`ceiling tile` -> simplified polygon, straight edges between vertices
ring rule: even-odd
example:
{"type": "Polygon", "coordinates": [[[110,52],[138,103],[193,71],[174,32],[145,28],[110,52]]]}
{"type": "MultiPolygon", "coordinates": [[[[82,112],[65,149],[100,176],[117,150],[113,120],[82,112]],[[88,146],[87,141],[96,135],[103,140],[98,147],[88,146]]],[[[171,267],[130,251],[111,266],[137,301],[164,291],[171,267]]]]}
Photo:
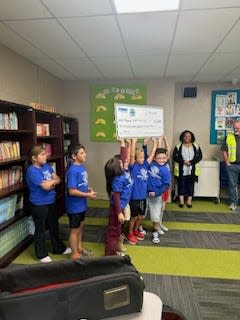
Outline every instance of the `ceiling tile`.
{"type": "Polygon", "coordinates": [[[183,0],[182,10],[183,9],[195,9],[214,8],[220,8],[225,7],[223,8],[236,7],[240,7],[240,5],[239,0],[210,0],[212,1],[206,0],[197,1],[195,0],[183,0]]]}
{"type": "Polygon", "coordinates": [[[195,52],[212,52],[224,37],[238,18],[240,14],[240,9],[235,10],[233,9],[219,9],[221,10],[205,11],[188,11],[181,13],[176,33],[175,42],[174,40],[173,49],[175,51],[188,53],[195,52]]]}
{"type": "Polygon", "coordinates": [[[41,3],[39,0],[22,0],[18,1],[0,0],[0,19],[2,20],[13,19],[27,19],[40,18],[44,18],[51,17],[51,15],[48,11],[41,3]]]}
{"type": "Polygon", "coordinates": [[[165,54],[157,56],[131,56],[130,59],[133,70],[136,77],[141,78],[147,77],[148,78],[152,77],[156,78],[161,77],[164,75],[165,66],[167,61],[167,55],[165,54]]]}
{"type": "Polygon", "coordinates": [[[45,70],[49,72],[60,79],[65,80],[63,79],[74,80],[76,79],[73,74],[72,74],[67,70],[61,66],[61,65],[50,59],[34,59],[34,61],[33,62],[38,65],[45,70]]]}
{"type": "Polygon", "coordinates": [[[145,13],[139,14],[119,15],[119,21],[122,32],[124,39],[129,55],[142,54],[152,55],[156,55],[160,53],[167,53],[169,49],[171,42],[176,21],[177,14],[176,12],[158,13],[145,13]]]}
{"type": "Polygon", "coordinates": [[[55,16],[60,17],[70,17],[79,16],[94,15],[113,14],[112,9],[109,0],[103,0],[99,1],[93,0],[58,0],[42,0],[42,1],[50,10],[55,16]]]}
{"type": "Polygon", "coordinates": [[[240,40],[239,42],[240,36],[240,23],[239,21],[236,25],[225,39],[223,43],[221,44],[217,50],[217,52],[240,52],[240,40]]]}
{"type": "Polygon", "coordinates": [[[24,40],[6,26],[2,23],[0,23],[0,43],[12,50],[28,59],[30,59],[34,57],[41,58],[46,58],[46,54],[45,56],[39,49],[35,48],[28,43],[28,42],[24,40]]]}
{"type": "Polygon", "coordinates": [[[114,16],[100,16],[98,17],[81,18],[63,19],[60,20],[68,31],[84,50],[88,56],[92,57],[103,56],[121,56],[125,55],[125,51],[123,46],[118,28],[114,16]]]}
{"type": "Polygon", "coordinates": [[[198,53],[200,54],[194,53],[196,54],[172,54],[170,57],[166,74],[166,76],[182,76],[185,74],[194,76],[196,73],[204,63],[207,60],[208,54],[202,53],[198,53]]]}
{"type": "Polygon", "coordinates": [[[63,29],[57,22],[55,19],[49,19],[45,20],[34,20],[28,21],[6,22],[13,30],[33,44],[50,57],[54,58],[75,57],[83,57],[84,55],[80,48],[74,43],[63,29]]]}
{"type": "Polygon", "coordinates": [[[129,63],[128,59],[124,57],[98,57],[92,59],[104,76],[106,78],[132,78],[133,76],[129,63]]]}
{"type": "Polygon", "coordinates": [[[78,59],[62,59],[56,60],[79,79],[99,79],[103,78],[103,77],[94,64],[87,58],[82,58],[78,59]]]}
{"type": "Polygon", "coordinates": [[[240,55],[236,53],[215,53],[209,60],[205,66],[201,69],[200,74],[205,75],[203,74],[219,75],[223,75],[228,73],[239,66],[240,66],[240,55]]]}

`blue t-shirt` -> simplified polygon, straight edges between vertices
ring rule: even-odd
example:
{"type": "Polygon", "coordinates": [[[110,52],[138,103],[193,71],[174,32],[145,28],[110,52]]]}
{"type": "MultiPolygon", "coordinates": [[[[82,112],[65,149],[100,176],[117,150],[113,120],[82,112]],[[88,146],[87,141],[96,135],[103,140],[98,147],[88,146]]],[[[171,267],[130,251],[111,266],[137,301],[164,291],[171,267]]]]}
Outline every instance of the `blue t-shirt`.
{"type": "Polygon", "coordinates": [[[26,179],[28,187],[30,192],[29,196],[29,200],[32,204],[37,205],[44,205],[53,204],[55,201],[56,196],[56,192],[54,188],[50,190],[45,190],[40,186],[42,182],[48,180],[52,180],[52,175],[54,171],[52,167],[46,163],[44,165],[40,167],[36,167],[32,165],[27,169],[26,175],[26,179]]]}
{"type": "Polygon", "coordinates": [[[133,164],[129,166],[130,173],[133,180],[133,186],[131,200],[142,200],[146,199],[147,195],[148,174],[149,163],[145,160],[143,164],[133,163],[133,164]]]}
{"type": "MultiPolygon", "coordinates": [[[[117,176],[113,179],[112,184],[112,191],[115,192],[119,192],[120,194],[120,205],[121,209],[124,209],[127,205],[129,203],[132,191],[133,182],[132,181],[129,171],[124,171],[122,175],[121,176],[117,176]]],[[[113,204],[113,197],[111,200],[112,206],[113,204]]]]}
{"type": "Polygon", "coordinates": [[[155,192],[155,196],[159,196],[169,188],[171,181],[171,177],[170,168],[168,162],[163,165],[158,164],[157,162],[153,161],[150,166],[148,173],[149,178],[148,179],[148,192],[155,192]]]}
{"type": "MultiPolygon", "coordinates": [[[[66,184],[67,190],[70,189],[76,189],[82,192],[88,192],[89,189],[88,184],[88,177],[86,169],[83,165],[73,164],[72,164],[67,171],[66,176],[66,184]]],[[[68,214],[72,214],[84,212],[87,210],[87,197],[72,196],[68,194],[68,191],[66,194],[66,210],[68,214]]]]}

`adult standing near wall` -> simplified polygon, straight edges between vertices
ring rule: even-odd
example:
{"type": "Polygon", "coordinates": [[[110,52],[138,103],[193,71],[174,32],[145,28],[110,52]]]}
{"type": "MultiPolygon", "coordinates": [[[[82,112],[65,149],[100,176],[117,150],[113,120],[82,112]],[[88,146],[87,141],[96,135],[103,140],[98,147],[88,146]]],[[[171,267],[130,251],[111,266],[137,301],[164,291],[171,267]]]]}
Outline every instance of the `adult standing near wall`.
{"type": "Polygon", "coordinates": [[[225,142],[221,147],[223,154],[224,161],[226,165],[226,169],[228,178],[228,186],[230,199],[230,203],[229,210],[236,210],[238,203],[238,181],[240,170],[240,120],[236,120],[233,124],[233,132],[229,132],[226,137],[225,142]]]}
{"type": "Polygon", "coordinates": [[[173,152],[174,168],[174,175],[177,179],[178,187],[179,205],[180,209],[184,207],[184,197],[188,198],[186,204],[188,208],[192,208],[192,200],[194,193],[194,184],[198,179],[200,172],[199,162],[202,158],[202,152],[200,147],[195,141],[195,137],[193,133],[189,130],[185,130],[180,134],[179,139],[179,143],[175,147],[173,152]]]}

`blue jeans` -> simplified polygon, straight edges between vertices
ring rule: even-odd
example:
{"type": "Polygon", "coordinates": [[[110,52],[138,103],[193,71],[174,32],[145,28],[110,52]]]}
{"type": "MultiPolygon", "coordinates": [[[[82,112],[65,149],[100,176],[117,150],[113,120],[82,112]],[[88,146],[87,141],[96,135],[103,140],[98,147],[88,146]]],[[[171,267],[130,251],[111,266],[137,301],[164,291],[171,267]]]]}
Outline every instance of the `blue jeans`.
{"type": "Polygon", "coordinates": [[[230,199],[230,203],[233,204],[237,205],[238,203],[238,181],[240,170],[240,164],[231,164],[230,166],[226,166],[227,173],[228,179],[228,184],[230,199]]]}

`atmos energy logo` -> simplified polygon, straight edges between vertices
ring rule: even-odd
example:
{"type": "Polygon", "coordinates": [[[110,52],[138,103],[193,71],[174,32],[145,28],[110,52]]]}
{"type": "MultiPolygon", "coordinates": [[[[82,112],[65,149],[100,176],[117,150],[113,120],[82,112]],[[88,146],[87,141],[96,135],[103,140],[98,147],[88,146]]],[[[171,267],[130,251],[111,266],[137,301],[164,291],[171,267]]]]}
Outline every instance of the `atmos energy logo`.
{"type": "Polygon", "coordinates": [[[129,114],[132,116],[135,116],[136,113],[135,108],[134,110],[133,108],[129,110],[129,114]]]}

